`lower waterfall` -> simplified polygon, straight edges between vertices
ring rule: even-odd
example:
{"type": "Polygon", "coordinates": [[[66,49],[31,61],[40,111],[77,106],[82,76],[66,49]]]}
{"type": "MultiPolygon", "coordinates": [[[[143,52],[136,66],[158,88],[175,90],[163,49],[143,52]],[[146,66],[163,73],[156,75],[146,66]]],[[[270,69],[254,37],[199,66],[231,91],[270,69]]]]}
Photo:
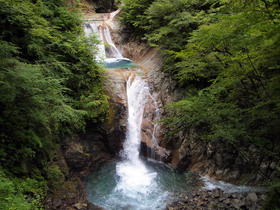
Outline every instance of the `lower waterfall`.
{"type": "Polygon", "coordinates": [[[141,127],[143,115],[144,108],[148,94],[149,90],[148,86],[140,77],[136,76],[135,79],[132,75],[127,83],[127,89],[128,111],[128,128],[122,152],[121,153],[122,161],[117,164],[116,172],[120,179],[116,187],[116,190],[124,191],[128,192],[133,196],[139,193],[144,194],[150,190],[146,189],[151,185],[152,181],[157,175],[156,173],[149,173],[143,163],[139,158],[139,154],[141,139],[141,127]]]}
{"type": "Polygon", "coordinates": [[[162,163],[154,162],[149,162],[141,159],[139,155],[141,140],[141,127],[144,108],[148,97],[150,97],[148,83],[139,76],[132,74],[127,82],[128,117],[128,123],[126,137],[120,156],[121,159],[116,159],[107,164],[100,170],[92,174],[85,182],[85,188],[89,201],[90,201],[106,209],[140,209],[144,210],[157,209],[164,209],[167,203],[171,202],[178,194],[192,189],[195,184],[195,178],[191,173],[180,174],[176,174],[162,163]]]}

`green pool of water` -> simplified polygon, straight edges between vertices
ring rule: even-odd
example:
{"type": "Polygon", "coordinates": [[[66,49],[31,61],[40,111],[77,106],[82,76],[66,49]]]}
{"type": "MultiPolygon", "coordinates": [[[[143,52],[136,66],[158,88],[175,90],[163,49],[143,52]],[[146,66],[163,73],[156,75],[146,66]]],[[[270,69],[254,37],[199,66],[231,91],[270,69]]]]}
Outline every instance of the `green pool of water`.
{"type": "MultiPolygon", "coordinates": [[[[89,201],[106,209],[111,210],[123,209],[138,210],[165,209],[166,205],[179,197],[189,193],[196,187],[200,179],[191,172],[180,174],[176,173],[171,169],[167,167],[162,163],[141,160],[141,164],[143,164],[146,171],[144,177],[142,176],[137,177],[137,173],[134,175],[136,179],[130,184],[135,186],[128,187],[122,185],[127,182],[126,177],[122,177],[122,174],[118,174],[118,168],[123,164],[127,164],[122,161],[117,159],[114,159],[106,164],[99,170],[91,174],[84,182],[86,193],[89,201]]],[[[135,171],[136,169],[143,166],[139,166],[134,169],[135,171]]],[[[132,170],[128,168],[124,170],[132,170]]]]}

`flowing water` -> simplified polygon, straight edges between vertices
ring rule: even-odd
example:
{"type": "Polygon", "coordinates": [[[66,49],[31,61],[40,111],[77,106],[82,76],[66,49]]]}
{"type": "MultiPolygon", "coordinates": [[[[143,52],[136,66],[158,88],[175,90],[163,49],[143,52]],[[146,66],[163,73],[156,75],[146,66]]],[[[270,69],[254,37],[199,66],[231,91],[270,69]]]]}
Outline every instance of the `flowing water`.
{"type": "MultiPolygon", "coordinates": [[[[199,178],[190,172],[181,174],[176,173],[161,162],[142,160],[139,155],[141,140],[141,127],[144,109],[146,103],[150,97],[155,108],[155,121],[159,120],[159,109],[155,99],[154,99],[149,91],[148,83],[140,77],[141,72],[133,72],[130,76],[127,82],[128,120],[128,124],[126,136],[119,159],[114,159],[107,163],[99,170],[91,174],[84,182],[86,193],[89,201],[109,210],[130,209],[144,210],[159,209],[165,209],[166,205],[183,195],[191,192],[202,180],[205,184],[205,188],[210,190],[217,187],[227,191],[227,189],[239,191],[251,191],[248,187],[238,187],[221,182],[218,182],[206,177],[199,178]]],[[[130,59],[124,58],[113,42],[111,36],[109,27],[105,24],[97,26],[94,24],[85,24],[85,33],[88,37],[94,33],[101,43],[95,46],[100,50],[95,57],[108,68],[122,68],[135,65],[130,59]]],[[[156,135],[158,132],[159,126],[155,122],[152,136],[152,140],[157,147],[156,135]]],[[[111,16],[117,15],[114,12],[111,16]]],[[[153,158],[153,154],[149,154],[153,158]]]]}
{"type": "MultiPolygon", "coordinates": [[[[88,37],[92,35],[96,35],[95,36],[99,42],[100,43],[96,45],[97,49],[97,54],[95,56],[97,61],[102,61],[106,58],[105,47],[101,31],[95,24],[91,23],[85,23],[84,31],[86,36],[88,37]]],[[[91,42],[90,44],[92,44],[91,42]]]]}
{"type": "MultiPolygon", "coordinates": [[[[185,193],[191,190],[195,185],[196,177],[190,173],[180,174],[176,174],[162,163],[156,162],[148,162],[141,159],[139,155],[141,140],[141,127],[144,109],[146,103],[150,97],[154,104],[156,116],[156,121],[159,120],[159,107],[149,91],[148,83],[141,78],[141,72],[132,73],[127,83],[128,120],[128,124],[126,138],[123,145],[123,149],[120,154],[120,159],[116,159],[111,161],[105,165],[98,171],[92,174],[85,181],[85,187],[88,199],[92,202],[106,209],[164,209],[167,203],[178,197],[178,193],[185,193]]],[[[133,62],[129,59],[122,56],[120,52],[114,44],[111,37],[109,27],[104,24],[98,28],[93,24],[86,24],[85,31],[88,36],[93,32],[100,41],[101,44],[97,46],[101,51],[96,58],[104,58],[105,67],[110,68],[120,68],[134,66],[133,62]],[[104,49],[104,42],[106,44],[104,49]]],[[[157,145],[156,133],[158,132],[158,125],[155,123],[152,136],[154,144],[157,145]]]]}
{"type": "Polygon", "coordinates": [[[138,76],[131,76],[127,82],[128,117],[128,125],[126,137],[122,151],[120,155],[121,160],[114,160],[107,164],[100,170],[89,177],[85,182],[85,186],[88,198],[90,201],[107,209],[164,209],[166,204],[170,202],[177,196],[179,192],[183,193],[191,190],[195,185],[196,177],[190,173],[181,174],[177,174],[163,164],[155,162],[148,162],[141,159],[139,154],[141,139],[141,127],[144,107],[148,97],[150,97],[148,84],[138,76]]]}
{"type": "Polygon", "coordinates": [[[165,209],[166,205],[184,194],[191,192],[196,185],[197,179],[192,173],[177,174],[162,163],[141,161],[138,165],[132,165],[119,159],[115,159],[108,163],[99,170],[90,176],[85,183],[85,187],[87,196],[90,201],[108,210],[118,210],[122,209],[139,210],[165,209]]]}
{"type": "MultiPolygon", "coordinates": [[[[136,67],[132,60],[128,59],[129,58],[124,58],[113,42],[111,35],[110,30],[107,24],[103,23],[103,20],[101,25],[100,22],[98,26],[94,23],[85,23],[84,31],[86,36],[88,37],[94,35],[100,43],[94,46],[99,50],[97,50],[97,54],[95,56],[96,60],[100,63],[103,63],[105,68],[119,68],[132,67],[136,67]]],[[[115,14],[114,14],[109,15],[114,17],[115,14]]],[[[106,16],[103,17],[106,19],[106,16]]]]}

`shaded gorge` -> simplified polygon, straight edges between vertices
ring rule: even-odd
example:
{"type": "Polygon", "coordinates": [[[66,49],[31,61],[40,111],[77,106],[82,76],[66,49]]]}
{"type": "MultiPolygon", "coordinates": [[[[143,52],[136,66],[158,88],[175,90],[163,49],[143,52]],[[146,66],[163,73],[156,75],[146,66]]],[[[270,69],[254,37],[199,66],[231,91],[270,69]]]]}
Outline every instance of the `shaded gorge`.
{"type": "MultiPolygon", "coordinates": [[[[96,21],[95,23],[85,24],[85,33],[88,35],[95,34],[101,43],[95,46],[100,49],[96,57],[109,71],[119,70],[118,75],[124,79],[123,85],[117,86],[124,90],[119,90],[112,88],[112,91],[123,92],[126,96],[121,99],[127,102],[123,103],[128,111],[125,140],[119,139],[123,144],[123,148],[120,152],[118,157],[109,161],[98,170],[93,172],[83,180],[88,200],[91,202],[109,210],[120,209],[127,209],[136,210],[165,209],[167,205],[180,198],[192,193],[198,188],[204,184],[206,190],[211,190],[217,187],[227,191],[227,188],[242,192],[253,190],[247,187],[238,189],[231,185],[221,182],[216,182],[211,179],[205,178],[201,178],[191,172],[181,173],[177,173],[162,162],[153,160],[159,155],[161,161],[161,156],[168,155],[170,152],[159,146],[157,136],[160,128],[157,123],[160,118],[160,113],[158,104],[151,94],[147,75],[142,71],[140,67],[133,69],[134,65],[133,61],[128,58],[124,58],[119,50],[115,45],[111,37],[109,23],[105,20],[104,22],[96,21]],[[144,142],[143,134],[143,130],[151,137],[145,143],[151,149],[147,153],[147,157],[141,158],[140,153],[141,142],[144,142]],[[143,121],[143,116],[150,112],[153,116],[149,127],[148,123],[143,121]],[[143,124],[150,129],[143,129],[143,124]]],[[[106,17],[111,15],[105,15],[106,17]]]]}
{"type": "MultiPolygon", "coordinates": [[[[123,149],[120,153],[120,159],[113,160],[105,165],[98,171],[90,175],[85,182],[86,191],[89,201],[107,209],[164,209],[168,203],[178,198],[179,195],[192,189],[196,184],[197,178],[190,173],[178,174],[160,162],[149,161],[145,161],[140,158],[141,132],[141,128],[144,111],[144,108],[150,95],[148,83],[134,72],[132,72],[127,82],[127,92],[128,110],[127,129],[126,138],[123,145],[123,149]]],[[[158,141],[155,137],[153,140],[158,141]]]]}

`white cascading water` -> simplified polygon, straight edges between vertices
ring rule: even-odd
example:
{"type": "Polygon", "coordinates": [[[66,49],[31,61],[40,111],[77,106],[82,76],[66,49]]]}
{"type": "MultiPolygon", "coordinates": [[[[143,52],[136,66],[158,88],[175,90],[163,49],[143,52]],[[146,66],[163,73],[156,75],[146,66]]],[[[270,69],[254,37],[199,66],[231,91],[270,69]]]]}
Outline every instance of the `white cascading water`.
{"type": "Polygon", "coordinates": [[[96,56],[96,60],[100,62],[101,61],[102,61],[106,58],[105,47],[101,32],[100,31],[95,24],[91,23],[86,23],[84,29],[85,35],[88,37],[92,35],[95,35],[99,42],[99,44],[95,45],[98,49],[96,56]]]}
{"type": "MultiPolygon", "coordinates": [[[[115,159],[103,166],[100,170],[93,173],[85,182],[85,189],[89,200],[94,203],[108,210],[117,210],[122,209],[137,210],[166,209],[165,205],[175,199],[182,194],[192,190],[197,184],[196,176],[191,173],[177,174],[163,164],[149,162],[145,162],[139,157],[141,141],[141,127],[144,109],[146,103],[150,97],[154,103],[155,111],[155,121],[159,121],[159,109],[155,100],[152,96],[149,91],[148,83],[135,73],[131,74],[127,84],[128,118],[128,124],[126,136],[123,149],[120,155],[122,160],[115,159]]],[[[124,58],[114,44],[112,40],[109,28],[105,25],[97,27],[95,24],[85,24],[85,34],[89,36],[94,33],[101,42],[96,47],[100,50],[96,56],[98,61],[105,59],[105,66],[109,68],[117,68],[116,65],[120,63],[125,63],[132,62],[130,59],[124,58]],[[107,50],[111,54],[106,57],[104,43],[107,43],[107,50]]],[[[157,137],[159,126],[155,122],[152,137],[154,149],[158,146],[157,137]]],[[[205,179],[206,187],[210,188],[217,187],[225,187],[224,183],[216,183],[205,179]]],[[[154,150],[150,157],[155,158],[154,150]]],[[[118,14],[114,13],[111,16],[118,14]]]]}
{"type": "Polygon", "coordinates": [[[143,115],[144,107],[146,103],[147,99],[149,95],[149,89],[147,83],[143,81],[140,77],[136,76],[135,79],[132,75],[127,83],[127,89],[128,111],[128,127],[126,139],[124,143],[124,147],[121,153],[123,160],[117,166],[117,173],[120,178],[120,180],[116,187],[116,190],[124,191],[128,196],[135,197],[139,193],[144,195],[149,192],[153,182],[153,179],[158,175],[155,173],[149,173],[145,166],[142,162],[139,157],[139,153],[141,140],[141,127],[143,115]]]}
{"type": "MultiPolygon", "coordinates": [[[[163,178],[168,179],[167,185],[174,181],[169,179],[173,176],[173,172],[167,169],[162,164],[154,168],[150,165],[144,162],[139,157],[141,141],[141,127],[144,109],[149,97],[151,98],[156,109],[156,120],[158,120],[159,110],[155,100],[149,91],[148,83],[144,81],[136,72],[131,74],[127,82],[128,121],[126,137],[121,154],[121,161],[114,161],[108,164],[95,175],[93,174],[94,179],[88,179],[86,186],[87,195],[91,201],[107,209],[132,209],[138,210],[165,209],[164,203],[170,201],[171,196],[169,191],[163,188],[167,188],[163,178]]],[[[88,37],[93,33],[101,40],[101,44],[97,46],[102,54],[105,58],[105,66],[110,65],[114,66],[117,63],[123,62],[124,63],[132,62],[130,59],[124,58],[114,44],[108,26],[104,25],[97,28],[95,24],[85,24],[85,32],[88,37]],[[105,50],[104,43],[106,43],[106,50],[109,55],[105,56],[105,50]]],[[[155,124],[152,136],[153,140],[157,146],[156,134],[158,125],[155,124]]],[[[176,178],[173,184],[176,187],[176,178]]],[[[186,176],[182,176],[182,179],[185,180],[186,176]]]]}
{"type": "MultiPolygon", "coordinates": [[[[88,38],[91,34],[96,36],[100,43],[95,45],[98,49],[98,51],[96,55],[96,60],[101,63],[104,62],[106,68],[115,68],[128,66],[132,66],[134,65],[132,61],[128,58],[124,58],[113,42],[111,35],[110,30],[106,23],[102,23],[101,26],[99,21],[99,24],[91,23],[86,23],[84,29],[85,34],[88,38]],[[99,25],[98,27],[96,26],[99,25]]],[[[104,16],[105,20],[107,17],[104,16]]]]}
{"type": "Polygon", "coordinates": [[[115,45],[112,39],[109,27],[105,24],[103,30],[104,40],[107,44],[108,53],[106,58],[105,60],[105,64],[107,68],[119,67],[127,65],[132,65],[133,63],[130,59],[126,58],[125,59],[115,45]]]}
{"type": "Polygon", "coordinates": [[[120,154],[122,160],[115,162],[115,170],[113,169],[114,165],[106,166],[103,172],[95,176],[96,184],[89,184],[86,186],[95,186],[91,188],[86,187],[88,197],[95,203],[103,207],[108,210],[113,209],[147,210],[154,209],[164,209],[165,207],[164,203],[168,200],[169,192],[165,190],[156,170],[147,165],[139,156],[141,140],[141,127],[144,109],[148,98],[150,97],[148,83],[139,76],[132,73],[127,83],[128,120],[126,138],[124,142],[123,149],[120,154]],[[95,189],[96,193],[92,194],[95,189]],[[105,190],[106,194],[102,195],[105,190]]]}
{"type": "Polygon", "coordinates": [[[122,54],[119,51],[116,47],[112,40],[111,34],[108,26],[105,26],[104,29],[104,33],[105,39],[107,43],[110,47],[111,49],[111,53],[110,57],[115,58],[123,58],[122,54]]]}

